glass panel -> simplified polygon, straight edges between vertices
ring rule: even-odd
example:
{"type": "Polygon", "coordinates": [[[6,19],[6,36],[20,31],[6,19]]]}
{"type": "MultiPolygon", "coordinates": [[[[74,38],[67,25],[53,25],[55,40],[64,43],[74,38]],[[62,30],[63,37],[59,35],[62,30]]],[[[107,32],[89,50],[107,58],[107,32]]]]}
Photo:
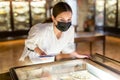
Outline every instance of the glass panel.
{"type": "Polygon", "coordinates": [[[0,31],[11,31],[10,20],[10,6],[9,8],[10,4],[9,2],[0,2],[0,31]]]}
{"type": "Polygon", "coordinates": [[[95,22],[96,26],[103,26],[104,24],[104,0],[96,0],[96,13],[95,22]]]}
{"type": "Polygon", "coordinates": [[[96,53],[93,57],[92,59],[95,61],[96,61],[108,67],[109,68],[111,68],[115,71],[119,73],[120,73],[120,62],[108,57],[104,56],[100,54],[98,54],[96,53]]]}
{"type": "Polygon", "coordinates": [[[115,27],[116,19],[116,6],[117,0],[106,0],[106,21],[105,22],[106,26],[108,26],[115,27]]]}
{"type": "Polygon", "coordinates": [[[46,2],[45,0],[40,0],[42,1],[32,1],[30,5],[31,5],[31,9],[32,19],[32,25],[37,24],[35,23],[39,23],[45,21],[46,17],[46,10],[45,6],[46,2]]]}
{"type": "Polygon", "coordinates": [[[119,0],[118,5],[119,6],[118,11],[119,9],[118,14],[118,28],[120,28],[120,0],[119,0]]]}
{"type": "Polygon", "coordinates": [[[14,21],[14,30],[28,30],[30,28],[29,19],[29,3],[27,2],[19,2],[13,1],[12,5],[13,5],[14,21]]]}

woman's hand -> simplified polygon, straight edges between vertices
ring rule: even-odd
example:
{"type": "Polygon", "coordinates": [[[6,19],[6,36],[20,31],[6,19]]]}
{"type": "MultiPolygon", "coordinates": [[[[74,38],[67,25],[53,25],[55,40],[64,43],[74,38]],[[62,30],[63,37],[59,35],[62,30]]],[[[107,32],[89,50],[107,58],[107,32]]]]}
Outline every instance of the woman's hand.
{"type": "Polygon", "coordinates": [[[46,53],[42,51],[39,47],[37,47],[33,50],[40,55],[48,55],[46,53]]]}
{"type": "Polygon", "coordinates": [[[67,59],[82,58],[89,58],[91,56],[85,55],[81,55],[76,52],[74,52],[70,54],[65,54],[59,53],[61,54],[56,55],[56,61],[67,59]]]}
{"type": "Polygon", "coordinates": [[[73,52],[72,54],[71,52],[71,57],[76,58],[89,58],[91,56],[87,55],[83,55],[76,53],[78,52],[73,52]]]}

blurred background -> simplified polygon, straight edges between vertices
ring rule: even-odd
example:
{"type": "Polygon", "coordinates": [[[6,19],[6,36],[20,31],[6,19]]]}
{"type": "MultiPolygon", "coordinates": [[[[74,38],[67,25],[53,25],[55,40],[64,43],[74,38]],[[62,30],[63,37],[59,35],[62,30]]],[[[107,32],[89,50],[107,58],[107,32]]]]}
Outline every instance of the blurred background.
{"type": "MultiPolygon", "coordinates": [[[[72,24],[74,27],[75,25],[75,30],[76,34],[78,32],[82,33],[93,34],[97,32],[103,33],[105,34],[106,42],[105,50],[106,56],[114,59],[118,61],[120,61],[120,48],[119,50],[120,44],[120,0],[0,0],[0,72],[1,74],[4,73],[8,72],[11,67],[26,65],[28,65],[32,63],[28,61],[30,60],[26,60],[25,62],[19,62],[18,60],[20,56],[22,53],[24,46],[24,41],[27,37],[29,29],[35,24],[40,23],[48,22],[52,21],[50,20],[53,6],[60,1],[63,1],[68,3],[71,7],[73,11],[72,24]]],[[[89,54],[89,42],[80,42],[82,43],[77,43],[77,50],[82,54],[89,54]]],[[[101,40],[99,41],[95,41],[93,44],[93,53],[98,53],[102,54],[103,41],[101,40]]]]}

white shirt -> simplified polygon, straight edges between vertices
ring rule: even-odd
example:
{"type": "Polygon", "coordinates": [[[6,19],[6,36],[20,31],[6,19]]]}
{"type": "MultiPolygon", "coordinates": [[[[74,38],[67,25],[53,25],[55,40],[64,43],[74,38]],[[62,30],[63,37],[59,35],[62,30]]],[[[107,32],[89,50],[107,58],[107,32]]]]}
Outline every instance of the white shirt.
{"type": "MultiPolygon", "coordinates": [[[[64,32],[63,31],[61,36],[58,40],[55,34],[54,33],[53,27],[53,23],[46,23],[42,24],[40,23],[38,24],[37,24],[30,29],[28,37],[25,41],[25,48],[21,57],[20,60],[25,60],[23,59],[27,56],[29,56],[32,62],[37,62],[37,60],[41,62],[39,59],[40,59],[39,55],[38,54],[27,49],[28,48],[32,50],[33,50],[37,47],[38,47],[48,55],[56,55],[60,53],[61,52],[65,54],[66,53],[68,54],[73,52],[75,51],[74,36],[74,28],[72,25],[68,30],[64,32]]],[[[54,59],[54,56],[53,57],[54,59]]],[[[43,62],[44,64],[44,61],[43,62]]]]}

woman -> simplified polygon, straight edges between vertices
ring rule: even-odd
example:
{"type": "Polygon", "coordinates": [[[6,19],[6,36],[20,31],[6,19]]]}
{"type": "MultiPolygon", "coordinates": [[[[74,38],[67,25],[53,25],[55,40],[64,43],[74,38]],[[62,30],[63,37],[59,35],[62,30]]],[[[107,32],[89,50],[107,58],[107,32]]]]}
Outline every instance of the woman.
{"type": "Polygon", "coordinates": [[[71,25],[72,11],[70,7],[67,3],[63,2],[58,2],[53,8],[52,19],[53,23],[35,24],[37,25],[33,26],[29,32],[29,35],[25,42],[25,49],[20,59],[22,61],[27,56],[29,56],[30,60],[34,63],[40,63],[51,62],[55,60],[55,59],[58,60],[74,58],[88,58],[88,56],[84,55],[80,55],[75,51],[74,36],[74,27],[72,26],[71,25]]]}

